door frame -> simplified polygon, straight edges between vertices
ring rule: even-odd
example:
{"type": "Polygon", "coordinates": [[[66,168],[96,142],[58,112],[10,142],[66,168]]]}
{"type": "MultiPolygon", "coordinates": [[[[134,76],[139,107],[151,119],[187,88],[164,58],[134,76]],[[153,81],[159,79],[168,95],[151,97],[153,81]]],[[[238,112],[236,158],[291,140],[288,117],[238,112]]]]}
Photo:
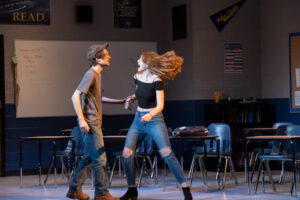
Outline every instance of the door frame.
{"type": "Polygon", "coordinates": [[[5,166],[6,162],[5,149],[5,78],[4,59],[4,35],[0,35],[0,102],[1,100],[0,109],[0,147],[1,145],[0,152],[0,176],[4,176],[6,175],[5,166]]]}

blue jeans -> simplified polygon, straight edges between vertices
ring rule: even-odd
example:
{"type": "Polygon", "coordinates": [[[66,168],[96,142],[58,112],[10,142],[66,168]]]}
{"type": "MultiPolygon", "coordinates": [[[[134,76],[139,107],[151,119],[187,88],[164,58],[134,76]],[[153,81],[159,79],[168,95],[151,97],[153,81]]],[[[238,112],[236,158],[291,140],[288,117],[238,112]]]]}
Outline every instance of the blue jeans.
{"type": "Polygon", "coordinates": [[[78,166],[70,183],[69,192],[82,192],[82,186],[86,179],[91,168],[93,169],[94,183],[95,191],[95,195],[104,195],[108,193],[108,180],[107,176],[106,167],[107,160],[104,145],[102,130],[100,125],[93,125],[89,124],[91,130],[87,133],[83,133],[84,153],[83,157],[80,161],[78,166]]]}
{"type": "Polygon", "coordinates": [[[166,127],[164,121],[162,113],[158,113],[157,115],[153,116],[149,122],[142,122],[141,119],[143,115],[147,114],[147,112],[141,112],[137,111],[133,122],[128,132],[125,144],[125,147],[133,152],[128,156],[125,155],[125,149],[124,152],[124,159],[125,167],[127,178],[128,186],[135,186],[135,179],[134,154],[136,149],[137,143],[141,142],[145,135],[150,136],[156,144],[160,151],[161,155],[176,178],[181,185],[185,181],[183,172],[180,165],[171,148],[170,142],[168,136],[168,132],[166,127]],[[170,149],[170,153],[165,151],[166,147],[170,149]]]}

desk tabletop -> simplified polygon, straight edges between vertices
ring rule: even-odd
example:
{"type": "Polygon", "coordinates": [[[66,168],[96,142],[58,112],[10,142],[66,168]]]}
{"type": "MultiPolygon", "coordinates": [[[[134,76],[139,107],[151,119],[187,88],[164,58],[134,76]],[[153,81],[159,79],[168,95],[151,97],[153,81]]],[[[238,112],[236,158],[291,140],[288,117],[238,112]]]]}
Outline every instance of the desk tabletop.
{"type": "Polygon", "coordinates": [[[72,136],[33,136],[29,137],[21,137],[21,140],[58,140],[62,139],[62,140],[66,139],[70,139],[74,137],[72,136]]]}
{"type": "Polygon", "coordinates": [[[218,138],[220,136],[169,136],[169,139],[172,140],[214,140],[218,138]]]}
{"type": "Polygon", "coordinates": [[[285,136],[279,135],[263,135],[259,136],[250,136],[245,138],[250,141],[257,140],[278,140],[282,141],[287,140],[300,140],[300,136],[289,136],[283,135],[285,136]]]}
{"type": "Polygon", "coordinates": [[[72,129],[64,129],[62,130],[60,131],[62,132],[72,132],[72,129]]]}
{"type": "Polygon", "coordinates": [[[242,130],[245,132],[269,132],[276,131],[276,128],[268,127],[262,127],[258,128],[246,128],[242,130]]]}
{"type": "Polygon", "coordinates": [[[102,137],[105,139],[126,139],[126,135],[106,135],[102,137]]]}
{"type": "MultiPolygon", "coordinates": [[[[183,136],[185,137],[177,136],[169,136],[169,139],[172,140],[213,140],[218,138],[218,136],[183,136]]],[[[105,139],[126,139],[126,135],[107,135],[102,137],[105,139]]]]}

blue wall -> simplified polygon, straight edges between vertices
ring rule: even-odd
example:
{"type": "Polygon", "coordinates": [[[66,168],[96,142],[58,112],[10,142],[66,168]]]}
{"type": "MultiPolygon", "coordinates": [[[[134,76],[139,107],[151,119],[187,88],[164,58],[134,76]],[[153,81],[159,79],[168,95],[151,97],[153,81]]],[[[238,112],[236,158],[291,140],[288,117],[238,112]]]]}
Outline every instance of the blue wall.
{"type": "MultiPolygon", "coordinates": [[[[5,158],[6,156],[6,171],[14,171],[19,170],[19,142],[21,137],[29,136],[50,135],[60,135],[62,129],[71,128],[76,125],[76,121],[75,117],[36,118],[27,118],[17,119],[14,104],[6,104],[6,125],[5,129],[6,147],[5,158]]],[[[181,126],[204,125],[204,104],[213,103],[213,100],[196,100],[194,101],[167,101],[165,105],[164,114],[166,125],[172,129],[181,126]]],[[[296,124],[300,124],[300,113],[289,113],[289,99],[285,98],[281,99],[265,99],[265,101],[275,105],[276,122],[292,122],[296,124]]],[[[118,129],[129,127],[133,119],[134,115],[104,115],[103,120],[104,134],[108,135],[119,134],[118,129]]],[[[34,142],[25,142],[23,146],[23,168],[28,169],[37,168],[38,150],[38,145],[34,142]]],[[[51,158],[52,146],[50,142],[43,142],[42,149],[42,168],[48,168],[51,158]]],[[[106,145],[110,147],[110,151],[121,150],[123,145],[106,145]]]]}
{"type": "MultiPolygon", "coordinates": [[[[5,155],[6,159],[6,171],[12,171],[19,170],[19,142],[21,137],[34,136],[61,135],[60,130],[70,128],[76,125],[76,117],[62,117],[40,118],[16,118],[15,106],[12,104],[6,104],[6,125],[5,129],[6,147],[5,155]]],[[[164,113],[167,126],[173,129],[176,127],[186,125],[200,125],[204,124],[204,120],[203,105],[211,101],[168,101],[165,105],[164,113]]],[[[119,134],[118,130],[122,128],[128,128],[133,120],[134,115],[104,115],[103,120],[104,134],[108,135],[119,134]]],[[[37,168],[38,154],[38,142],[28,141],[23,144],[23,169],[28,169],[37,168]]],[[[42,142],[42,167],[46,169],[49,165],[51,160],[52,144],[49,142],[42,142]]],[[[113,149],[114,145],[106,145],[113,149]]]]}
{"type": "Polygon", "coordinates": [[[299,124],[300,126],[300,113],[290,113],[290,109],[289,98],[275,98],[271,99],[264,99],[264,101],[275,105],[275,109],[276,117],[275,115],[276,122],[292,122],[295,124],[299,124]]]}
{"type": "MultiPolygon", "coordinates": [[[[6,138],[5,143],[6,149],[5,153],[6,161],[6,171],[15,170],[19,170],[19,142],[21,137],[34,136],[60,135],[60,130],[73,127],[75,124],[75,117],[44,118],[16,118],[15,106],[12,104],[6,104],[6,115],[5,138],[6,138]]],[[[38,156],[38,146],[37,142],[32,142],[31,141],[23,143],[23,169],[30,169],[37,166],[38,156]]],[[[44,167],[49,166],[50,159],[52,146],[50,142],[44,142],[42,148],[43,159],[42,162],[44,167]]]]}
{"type": "MultiPolygon", "coordinates": [[[[5,143],[6,149],[5,153],[6,161],[6,171],[12,171],[19,170],[19,143],[21,137],[38,136],[61,135],[61,130],[71,128],[76,126],[76,118],[74,117],[29,118],[16,118],[16,113],[14,104],[6,104],[6,112],[5,143]]],[[[116,134],[119,128],[125,128],[129,127],[133,119],[134,115],[122,115],[120,116],[103,116],[103,122],[105,130],[104,134],[116,134]]],[[[30,169],[37,168],[38,160],[38,146],[37,142],[33,141],[27,141],[23,143],[23,169],[30,169]]],[[[47,168],[50,164],[52,153],[52,142],[42,142],[42,168],[47,168]]],[[[58,144],[58,148],[60,148],[60,144],[58,144]]]]}

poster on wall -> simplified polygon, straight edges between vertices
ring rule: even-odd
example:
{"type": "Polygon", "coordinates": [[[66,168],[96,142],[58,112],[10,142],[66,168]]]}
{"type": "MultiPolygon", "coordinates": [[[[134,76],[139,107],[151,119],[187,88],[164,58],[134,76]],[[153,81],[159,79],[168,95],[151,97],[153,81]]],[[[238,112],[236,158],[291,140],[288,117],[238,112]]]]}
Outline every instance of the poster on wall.
{"type": "Polygon", "coordinates": [[[300,59],[299,55],[300,51],[300,32],[296,32],[294,33],[290,33],[289,36],[289,62],[290,82],[290,111],[293,113],[299,113],[300,111],[300,59]]]}
{"type": "Polygon", "coordinates": [[[295,95],[294,103],[295,101],[295,106],[300,106],[300,91],[295,91],[294,94],[295,92],[294,97],[295,95]]]}
{"type": "Polygon", "coordinates": [[[35,25],[50,25],[50,13],[49,0],[3,0],[5,1],[0,1],[0,24],[14,24],[35,25]]]}
{"type": "Polygon", "coordinates": [[[224,72],[227,73],[242,73],[244,69],[243,64],[243,51],[242,44],[240,43],[224,43],[224,72]]]}
{"type": "Polygon", "coordinates": [[[114,16],[114,28],[140,28],[142,27],[141,12],[141,0],[114,0],[113,2],[114,16]]]}

